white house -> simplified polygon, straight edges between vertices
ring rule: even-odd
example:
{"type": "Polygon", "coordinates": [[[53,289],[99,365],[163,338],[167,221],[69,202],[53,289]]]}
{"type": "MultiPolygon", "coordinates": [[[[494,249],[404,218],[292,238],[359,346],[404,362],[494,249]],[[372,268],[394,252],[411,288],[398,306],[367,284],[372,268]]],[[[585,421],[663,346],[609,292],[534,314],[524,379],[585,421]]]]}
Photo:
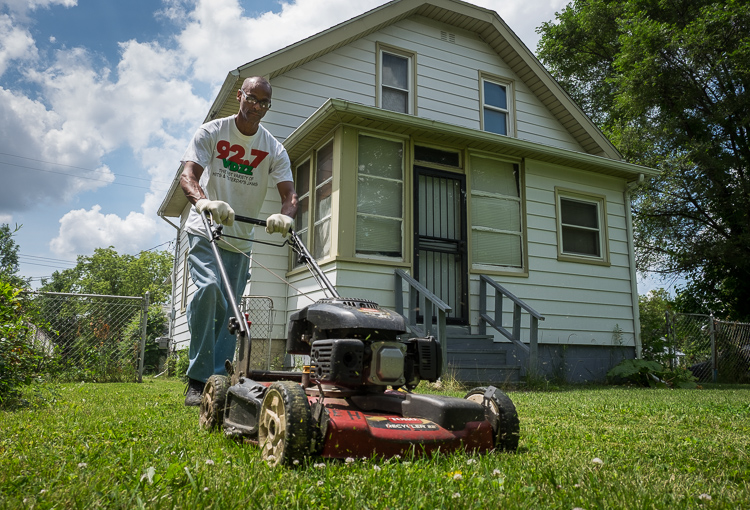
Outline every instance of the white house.
{"type": "MultiPolygon", "coordinates": [[[[531,308],[545,319],[538,323],[539,370],[547,377],[576,381],[599,380],[616,363],[639,352],[638,304],[628,192],[633,183],[657,171],[624,162],[621,156],[496,13],[459,0],[396,0],[229,72],[205,120],[236,114],[236,93],[246,76],[262,75],[273,85],[273,106],[262,123],[286,146],[293,166],[300,205],[295,228],[341,295],[372,299],[388,309],[396,307],[408,288],[395,283],[398,269],[438,296],[433,307],[446,309],[448,362],[461,378],[483,380],[515,379],[526,374],[528,345],[538,324],[524,310],[531,308]],[[514,305],[507,297],[498,318],[494,291],[480,297],[480,281],[497,283],[523,303],[515,343],[489,325],[481,336],[480,303],[486,301],[488,317],[512,331],[514,305]]],[[[288,249],[256,244],[247,294],[270,297],[275,316],[270,335],[277,350],[282,347],[289,315],[322,295],[305,269],[297,266],[288,249]]],[[[184,313],[192,289],[186,271],[183,224],[189,205],[178,185],[179,171],[158,213],[179,230],[174,276],[174,317],[171,335],[177,345],[186,345],[189,338],[184,313]]],[[[270,191],[262,216],[279,211],[278,195],[270,191]]],[[[257,240],[272,240],[260,229],[256,229],[257,240]]]]}

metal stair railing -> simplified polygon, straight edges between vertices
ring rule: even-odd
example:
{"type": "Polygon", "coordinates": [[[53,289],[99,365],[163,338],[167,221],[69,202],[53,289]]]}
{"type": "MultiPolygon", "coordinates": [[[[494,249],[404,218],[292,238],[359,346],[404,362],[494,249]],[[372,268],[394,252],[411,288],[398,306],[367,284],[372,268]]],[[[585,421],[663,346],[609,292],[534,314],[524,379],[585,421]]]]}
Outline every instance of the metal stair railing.
{"type": "Polygon", "coordinates": [[[429,290],[401,269],[395,269],[395,307],[396,311],[407,318],[407,324],[411,331],[422,336],[434,336],[441,345],[443,367],[447,366],[447,348],[446,315],[453,309],[429,290]],[[403,289],[403,282],[408,283],[408,314],[404,314],[403,289]],[[416,321],[420,311],[424,323],[420,326],[416,321]],[[433,315],[437,316],[436,324],[433,325],[433,315]]]}
{"type": "Polygon", "coordinates": [[[538,367],[538,322],[545,318],[509,291],[486,275],[480,275],[480,295],[479,324],[478,328],[479,334],[486,335],[486,324],[490,324],[495,329],[529,355],[529,363],[528,370],[530,374],[536,374],[538,367]],[[513,320],[512,331],[508,331],[502,324],[504,297],[508,298],[513,304],[513,320]],[[530,317],[530,324],[529,345],[525,344],[520,338],[522,311],[527,311],[530,317]],[[487,285],[494,289],[494,315],[490,316],[487,309],[487,285]]]}

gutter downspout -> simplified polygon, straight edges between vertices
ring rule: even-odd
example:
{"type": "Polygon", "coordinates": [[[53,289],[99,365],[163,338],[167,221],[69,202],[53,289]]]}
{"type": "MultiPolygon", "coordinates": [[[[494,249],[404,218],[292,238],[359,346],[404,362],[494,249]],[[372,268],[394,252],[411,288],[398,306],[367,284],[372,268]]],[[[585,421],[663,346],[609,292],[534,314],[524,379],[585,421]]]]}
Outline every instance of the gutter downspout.
{"type": "Polygon", "coordinates": [[[631,287],[631,296],[633,312],[634,328],[634,340],[636,352],[636,358],[640,359],[642,356],[642,349],[639,304],[639,298],[637,286],[637,279],[633,235],[633,226],[631,204],[630,194],[633,188],[644,181],[644,174],[640,174],[637,181],[630,182],[626,184],[626,188],[623,193],[625,205],[625,214],[627,234],[627,239],[631,287]]]}

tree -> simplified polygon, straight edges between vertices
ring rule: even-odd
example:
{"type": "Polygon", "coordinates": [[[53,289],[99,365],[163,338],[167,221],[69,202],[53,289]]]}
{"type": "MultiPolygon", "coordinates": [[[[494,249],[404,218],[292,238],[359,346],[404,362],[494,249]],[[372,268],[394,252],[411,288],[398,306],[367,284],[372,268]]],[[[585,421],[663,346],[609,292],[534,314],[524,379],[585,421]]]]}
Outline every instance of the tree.
{"type": "Polygon", "coordinates": [[[649,291],[649,294],[639,296],[639,308],[643,359],[656,361],[665,365],[670,356],[667,350],[668,342],[666,338],[666,312],[674,310],[674,305],[668,292],[664,288],[649,291]]]}
{"type": "Polygon", "coordinates": [[[168,252],[155,252],[145,251],[135,256],[118,254],[112,246],[107,248],[97,248],[92,256],[78,256],[75,268],[54,272],[50,280],[45,280],[40,290],[51,292],[64,292],[121,296],[143,296],[146,292],[150,292],[150,303],[165,303],[170,296],[171,286],[169,278],[172,268],[172,255],[168,252]]]}
{"type": "Polygon", "coordinates": [[[0,224],[0,280],[7,282],[17,287],[28,287],[28,282],[22,278],[18,276],[19,266],[19,256],[18,254],[19,248],[12,236],[19,231],[21,227],[17,225],[13,231],[8,224],[0,224]]]}
{"type": "Polygon", "coordinates": [[[686,276],[688,284],[680,290],[684,311],[712,312],[733,319],[750,320],[750,191],[750,3],[736,0],[574,0],[553,21],[540,26],[539,57],[582,108],[613,142],[627,160],[662,170],[661,176],[644,184],[633,198],[638,270],[686,276]]]}

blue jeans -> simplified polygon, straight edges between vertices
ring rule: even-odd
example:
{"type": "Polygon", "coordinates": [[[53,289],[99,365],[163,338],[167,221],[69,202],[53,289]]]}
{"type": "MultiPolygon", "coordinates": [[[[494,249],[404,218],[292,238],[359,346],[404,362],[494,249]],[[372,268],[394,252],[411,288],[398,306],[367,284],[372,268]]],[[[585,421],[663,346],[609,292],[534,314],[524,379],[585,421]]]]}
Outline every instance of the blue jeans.
{"type": "MultiPolygon", "coordinates": [[[[219,268],[208,240],[198,235],[188,234],[189,242],[188,264],[191,277],[197,289],[187,307],[187,317],[190,336],[188,378],[204,382],[212,375],[217,374],[226,375],[225,360],[233,361],[236,343],[235,335],[230,334],[227,327],[229,318],[234,315],[220,275],[219,268]]],[[[249,259],[246,255],[219,248],[219,252],[238,305],[248,280],[249,259]]]]}

